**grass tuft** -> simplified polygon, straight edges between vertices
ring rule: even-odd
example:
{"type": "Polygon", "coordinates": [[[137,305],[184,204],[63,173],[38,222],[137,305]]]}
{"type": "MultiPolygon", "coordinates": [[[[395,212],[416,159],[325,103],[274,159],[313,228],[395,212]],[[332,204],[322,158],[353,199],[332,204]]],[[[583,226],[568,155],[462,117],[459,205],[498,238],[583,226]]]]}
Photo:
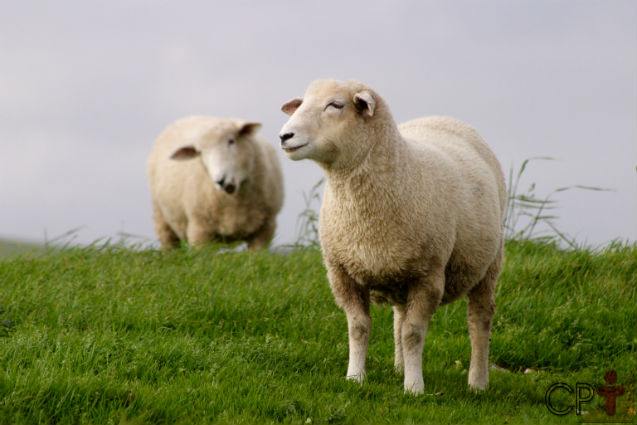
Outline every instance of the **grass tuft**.
{"type": "Polygon", "coordinates": [[[559,217],[556,212],[558,208],[558,201],[552,198],[557,194],[571,190],[608,191],[609,189],[598,187],[582,185],[575,185],[560,187],[555,189],[547,195],[542,197],[536,193],[536,183],[534,182],[529,185],[526,191],[522,192],[520,186],[522,178],[529,165],[534,161],[554,161],[552,157],[532,157],[524,160],[515,174],[513,166],[509,169],[509,173],[507,185],[507,205],[503,222],[506,240],[526,241],[532,240],[538,243],[550,244],[555,243],[564,243],[569,247],[574,249],[581,248],[586,248],[557,227],[554,222],[559,217]]]}

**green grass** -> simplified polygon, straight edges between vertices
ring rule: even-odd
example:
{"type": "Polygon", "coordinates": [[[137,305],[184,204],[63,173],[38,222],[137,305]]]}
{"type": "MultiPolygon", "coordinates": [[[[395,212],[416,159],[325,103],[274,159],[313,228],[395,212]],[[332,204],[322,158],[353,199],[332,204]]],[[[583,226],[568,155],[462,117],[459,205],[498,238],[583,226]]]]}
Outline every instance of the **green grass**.
{"type": "MultiPolygon", "coordinates": [[[[607,369],[615,369],[628,393],[619,398],[617,418],[635,420],[625,412],[634,403],[637,342],[637,246],[616,246],[596,252],[584,250],[565,251],[528,242],[510,242],[499,286],[490,361],[508,370],[491,370],[489,390],[480,394],[469,391],[466,384],[470,350],[466,327],[464,300],[439,309],[431,323],[425,346],[425,394],[417,397],[402,394],[402,378],[393,372],[392,318],[390,308],[375,306],[372,311],[373,328],[368,357],[368,378],[362,386],[346,381],[347,339],[345,315],[334,305],[318,250],[306,248],[286,256],[264,253],[231,252],[218,255],[212,247],[197,252],[186,248],[165,252],[108,247],[70,248],[33,256],[10,257],[0,261],[0,423],[364,423],[578,423],[584,418],[573,413],[560,417],[550,414],[544,403],[545,392],[553,382],[602,384],[607,369]],[[523,374],[528,367],[537,372],[523,374]]],[[[605,419],[600,396],[587,405],[588,417],[605,419]]],[[[573,402],[557,395],[555,401],[573,402]]]]}

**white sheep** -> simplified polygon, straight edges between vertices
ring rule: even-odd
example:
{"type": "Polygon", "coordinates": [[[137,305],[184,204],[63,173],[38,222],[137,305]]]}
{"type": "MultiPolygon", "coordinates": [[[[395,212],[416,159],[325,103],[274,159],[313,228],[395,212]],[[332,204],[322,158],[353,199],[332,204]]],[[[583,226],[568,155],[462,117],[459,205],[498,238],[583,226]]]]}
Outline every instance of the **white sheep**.
{"type": "Polygon", "coordinates": [[[502,261],[503,238],[502,221],[506,200],[504,177],[497,159],[476,131],[462,122],[446,117],[421,118],[397,126],[384,100],[369,87],[354,81],[317,80],[309,86],[303,99],[295,99],[283,105],[282,110],[291,116],[280,132],[281,145],[290,159],[297,160],[307,158],[316,161],[324,170],[326,183],[319,221],[319,237],[330,285],[337,303],[346,312],[349,338],[349,362],[346,377],[361,382],[365,375],[365,361],[371,326],[369,310],[370,300],[390,302],[394,315],[395,369],[404,372],[405,392],[419,393],[423,391],[422,361],[423,345],[429,321],[437,307],[455,300],[466,294],[468,298],[468,324],[472,350],[467,384],[474,389],[485,389],[488,383],[488,350],[492,319],[495,310],[494,290],[502,261]]]}
{"type": "Polygon", "coordinates": [[[272,240],[276,226],[276,216],[282,207],[284,190],[280,165],[275,148],[257,133],[261,125],[257,123],[203,116],[195,116],[181,119],[169,126],[158,138],[148,159],[147,174],[151,191],[154,226],[160,242],[164,247],[177,245],[180,240],[186,240],[196,247],[208,241],[227,242],[241,240],[247,241],[249,250],[263,248],[272,240]]]}

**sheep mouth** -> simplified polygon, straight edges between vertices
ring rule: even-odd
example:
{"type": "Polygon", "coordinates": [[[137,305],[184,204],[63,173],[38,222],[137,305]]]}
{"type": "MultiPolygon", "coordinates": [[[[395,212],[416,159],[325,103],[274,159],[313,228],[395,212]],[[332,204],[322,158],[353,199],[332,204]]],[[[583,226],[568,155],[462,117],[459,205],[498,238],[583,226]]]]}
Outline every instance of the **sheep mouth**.
{"type": "Polygon", "coordinates": [[[291,153],[296,151],[308,145],[308,143],[305,143],[305,144],[293,147],[285,147],[283,148],[286,153],[291,153]]]}

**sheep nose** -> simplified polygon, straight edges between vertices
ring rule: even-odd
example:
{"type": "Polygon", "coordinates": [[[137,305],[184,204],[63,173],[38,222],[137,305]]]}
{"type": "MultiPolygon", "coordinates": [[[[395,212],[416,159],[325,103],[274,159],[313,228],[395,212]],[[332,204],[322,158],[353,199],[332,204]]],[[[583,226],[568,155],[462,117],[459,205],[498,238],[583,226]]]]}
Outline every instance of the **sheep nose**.
{"type": "Polygon", "coordinates": [[[234,192],[236,188],[234,184],[231,183],[224,187],[224,190],[229,194],[235,193],[234,192]]]}
{"type": "Polygon", "coordinates": [[[281,143],[283,143],[294,136],[294,133],[292,132],[287,132],[289,133],[281,134],[280,137],[281,143]]]}
{"type": "Polygon", "coordinates": [[[225,176],[224,176],[219,180],[215,182],[220,186],[223,187],[225,180],[225,176]]]}

